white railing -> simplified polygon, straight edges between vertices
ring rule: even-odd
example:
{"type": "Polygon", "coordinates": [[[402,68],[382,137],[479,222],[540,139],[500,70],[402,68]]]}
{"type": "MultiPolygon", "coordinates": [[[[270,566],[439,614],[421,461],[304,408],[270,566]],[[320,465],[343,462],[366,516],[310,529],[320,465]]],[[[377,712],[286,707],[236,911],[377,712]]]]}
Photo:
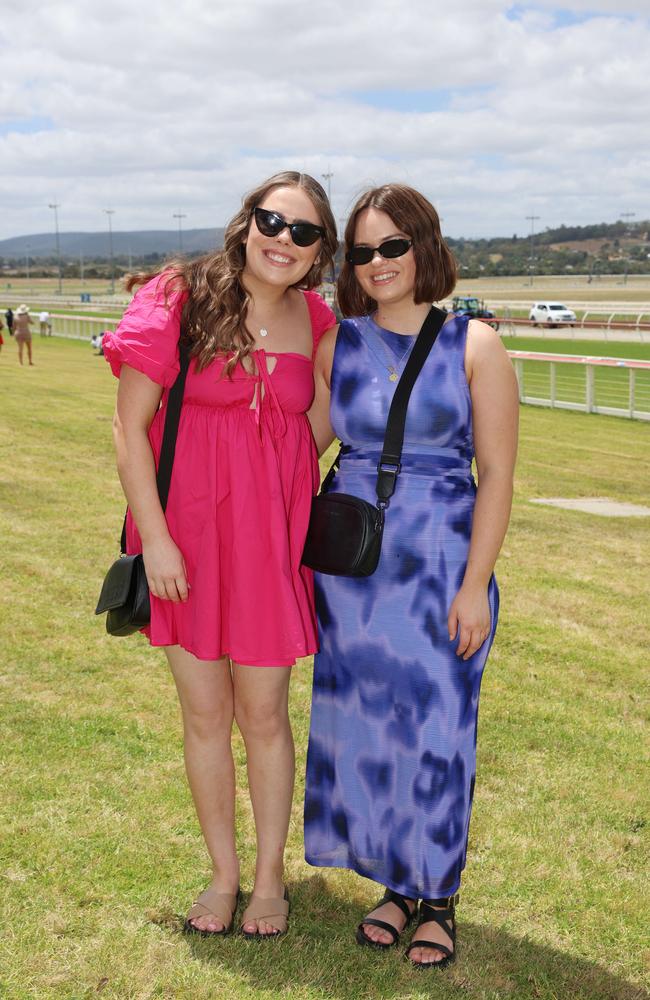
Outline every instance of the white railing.
{"type": "MultiPolygon", "coordinates": [[[[626,417],[634,419],[650,420],[650,361],[530,352],[513,350],[508,352],[513,362],[518,381],[520,403],[626,417]]],[[[52,318],[54,335],[73,339],[90,340],[93,335],[115,329],[118,319],[114,317],[88,317],[54,314],[52,318]]]]}
{"type": "Polygon", "coordinates": [[[546,323],[534,323],[524,316],[513,316],[510,306],[506,306],[496,311],[501,335],[565,339],[610,339],[616,341],[647,342],[650,338],[650,313],[625,311],[619,310],[615,312],[599,310],[595,308],[584,311],[581,318],[571,325],[554,325],[550,326],[546,323]]]}
{"type": "Polygon", "coordinates": [[[605,414],[650,421],[650,361],[621,358],[591,357],[518,351],[509,351],[518,380],[520,402],[533,405],[576,410],[589,413],[605,414]]]}
{"type": "MultiPolygon", "coordinates": [[[[102,333],[107,330],[114,330],[119,321],[119,317],[87,317],[78,315],[56,314],[51,314],[52,330],[54,335],[70,339],[90,340],[92,336],[102,333]]],[[[35,329],[39,329],[36,324],[35,329]]]]}

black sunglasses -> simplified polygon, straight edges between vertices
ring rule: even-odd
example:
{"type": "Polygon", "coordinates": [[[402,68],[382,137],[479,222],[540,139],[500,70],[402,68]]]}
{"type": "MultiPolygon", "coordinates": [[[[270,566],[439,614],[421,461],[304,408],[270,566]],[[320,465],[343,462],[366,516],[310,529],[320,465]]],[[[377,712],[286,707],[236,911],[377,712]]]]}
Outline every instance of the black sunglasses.
{"type": "Polygon", "coordinates": [[[255,222],[259,231],[266,237],[275,237],[287,227],[290,232],[291,238],[294,244],[301,247],[311,246],[320,238],[325,236],[325,228],[308,222],[298,222],[290,223],[279,213],[256,207],[254,211],[255,222]]]}
{"type": "Polygon", "coordinates": [[[402,238],[393,238],[385,241],[377,247],[373,248],[361,245],[355,245],[346,253],[345,258],[348,262],[355,266],[365,265],[371,262],[375,254],[378,253],[385,259],[391,259],[399,257],[407,253],[413,244],[412,239],[402,238]]]}

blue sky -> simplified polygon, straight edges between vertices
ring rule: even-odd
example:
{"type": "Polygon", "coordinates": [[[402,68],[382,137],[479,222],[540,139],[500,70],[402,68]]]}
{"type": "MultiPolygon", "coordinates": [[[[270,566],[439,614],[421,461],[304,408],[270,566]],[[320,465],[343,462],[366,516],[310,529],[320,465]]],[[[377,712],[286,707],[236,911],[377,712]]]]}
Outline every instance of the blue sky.
{"type": "Polygon", "coordinates": [[[62,230],[104,229],[104,208],[115,208],[115,229],[174,227],[173,213],[183,210],[187,228],[224,224],[238,207],[243,192],[280,168],[303,169],[319,177],[330,171],[334,216],[343,219],[360,190],[394,179],[420,188],[436,205],[451,236],[484,236],[527,232],[526,215],[540,215],[539,227],[613,220],[632,210],[638,219],[650,217],[650,154],[648,143],[650,22],[646,0],[591,0],[558,7],[551,3],[514,4],[490,0],[458,0],[450,10],[423,0],[377,0],[372,6],[325,0],[306,17],[303,0],[239,0],[238,5],[179,0],[173,5],[144,0],[135,8],[123,0],[101,8],[92,0],[64,0],[44,6],[28,0],[19,8],[11,4],[0,25],[0,204],[0,238],[50,230],[53,216],[47,205],[56,200],[62,230]]]}

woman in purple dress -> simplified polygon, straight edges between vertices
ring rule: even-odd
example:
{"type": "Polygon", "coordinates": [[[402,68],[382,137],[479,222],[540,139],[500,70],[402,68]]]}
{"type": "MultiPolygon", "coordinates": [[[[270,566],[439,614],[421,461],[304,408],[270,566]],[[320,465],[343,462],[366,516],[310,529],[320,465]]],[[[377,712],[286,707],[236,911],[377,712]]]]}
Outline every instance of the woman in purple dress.
{"type": "MultiPolygon", "coordinates": [[[[498,589],[492,572],[509,520],[517,434],[518,396],[512,366],[497,334],[482,322],[451,316],[443,326],[412,391],[407,414],[401,472],[387,515],[378,570],[367,579],[317,575],[316,586],[321,652],[316,656],[305,809],[306,859],[312,865],[350,868],[387,888],[383,898],[357,928],[357,943],[383,948],[396,944],[403,929],[418,914],[418,925],[406,955],[420,967],[441,967],[454,959],[455,943],[454,905],[465,860],[475,776],[477,719],[480,682],[497,623],[498,589]],[[475,457],[479,482],[477,488],[470,468],[475,457]]],[[[376,470],[393,392],[431,303],[449,296],[456,278],[455,262],[443,241],[435,208],[419,193],[402,185],[387,185],[363,194],[354,208],[345,232],[346,263],[338,283],[339,305],[346,319],[322,339],[316,362],[316,398],[310,417],[320,452],[337,436],[346,445],[332,489],[375,501],[376,470]]]]}

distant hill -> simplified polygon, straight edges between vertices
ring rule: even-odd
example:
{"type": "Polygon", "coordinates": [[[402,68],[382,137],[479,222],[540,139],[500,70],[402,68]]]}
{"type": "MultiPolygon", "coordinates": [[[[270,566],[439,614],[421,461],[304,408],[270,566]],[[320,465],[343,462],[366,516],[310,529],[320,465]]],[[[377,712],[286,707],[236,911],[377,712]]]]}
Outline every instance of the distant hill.
{"type": "Polygon", "coordinates": [[[449,244],[458,261],[462,277],[539,274],[579,273],[584,274],[615,273],[650,273],[650,221],[642,221],[632,224],[621,221],[614,223],[602,223],[583,226],[562,226],[530,235],[481,239],[448,239],[449,244]]]}
{"type": "MultiPolygon", "coordinates": [[[[573,273],[588,274],[611,273],[650,273],[650,221],[620,222],[579,226],[564,226],[544,229],[532,237],[528,234],[480,239],[449,238],[448,242],[458,261],[461,276],[469,278],[483,276],[573,273]]],[[[134,266],[152,266],[179,252],[178,229],[113,232],[113,254],[116,273],[120,274],[134,266]]],[[[60,244],[65,276],[71,276],[79,270],[82,256],[86,275],[106,275],[109,256],[109,238],[107,230],[99,232],[60,233],[60,244]]],[[[28,254],[36,275],[40,267],[44,275],[54,273],[57,265],[54,234],[50,232],[0,240],[0,262],[8,273],[22,271],[28,254]]],[[[223,245],[224,228],[182,230],[183,252],[192,256],[223,245]]]]}
{"type": "MultiPolygon", "coordinates": [[[[114,256],[140,258],[153,254],[169,256],[179,251],[179,234],[177,228],[172,230],[114,231],[112,237],[114,256]]],[[[109,233],[105,230],[100,232],[61,232],[59,237],[61,256],[78,260],[80,255],[89,260],[109,257],[109,233]]],[[[51,258],[56,255],[55,233],[49,232],[11,238],[0,241],[0,257],[7,259],[23,258],[28,254],[32,259],[51,258]]],[[[201,253],[223,244],[224,228],[182,230],[183,253],[201,253]]]]}

